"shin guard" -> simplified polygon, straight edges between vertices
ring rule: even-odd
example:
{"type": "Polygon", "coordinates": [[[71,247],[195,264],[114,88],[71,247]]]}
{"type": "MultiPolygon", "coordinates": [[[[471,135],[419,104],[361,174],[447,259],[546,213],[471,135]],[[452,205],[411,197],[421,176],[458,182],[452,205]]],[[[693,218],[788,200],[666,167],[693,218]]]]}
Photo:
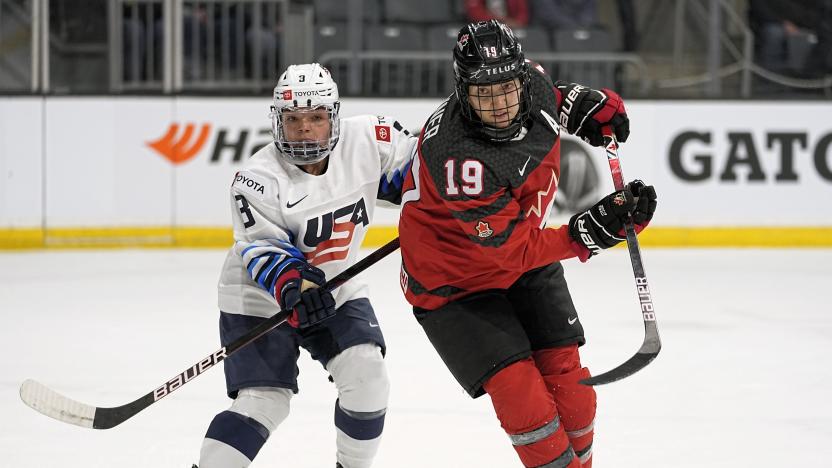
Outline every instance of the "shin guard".
{"type": "Polygon", "coordinates": [[[499,371],[484,384],[484,389],[490,396],[498,418],[503,428],[508,434],[523,464],[527,467],[580,468],[580,464],[570,444],[565,431],[561,424],[552,395],[548,392],[542,376],[530,357],[512,364],[499,371]]]}
{"type": "Polygon", "coordinates": [[[593,387],[580,384],[579,380],[590,377],[588,369],[581,367],[577,345],[542,350],[534,352],[534,360],[543,377],[548,390],[552,396],[571,444],[579,458],[583,468],[592,468],[592,447],[594,432],[594,422],[596,410],[596,394],[593,387]]]}
{"type": "Polygon", "coordinates": [[[336,428],[337,461],[345,468],[369,468],[372,464],[381,441],[384,425],[389,392],[389,381],[381,350],[377,345],[368,343],[350,347],[331,359],[327,366],[337,387],[339,397],[335,405],[334,421],[336,428]]]}

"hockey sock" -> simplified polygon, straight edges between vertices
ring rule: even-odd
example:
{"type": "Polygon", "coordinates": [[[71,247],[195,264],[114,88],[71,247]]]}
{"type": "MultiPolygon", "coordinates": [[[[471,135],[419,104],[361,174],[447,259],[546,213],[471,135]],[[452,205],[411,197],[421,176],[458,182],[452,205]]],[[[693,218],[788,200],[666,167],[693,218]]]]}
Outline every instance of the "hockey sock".
{"type": "Polygon", "coordinates": [[[339,397],[335,404],[334,421],[336,428],[337,460],[345,468],[367,468],[371,466],[381,441],[389,392],[389,381],[380,348],[376,344],[366,343],[347,348],[329,361],[326,366],[337,386],[339,397]]]}
{"type": "Polygon", "coordinates": [[[594,432],[594,421],[596,410],[596,394],[593,387],[580,384],[579,380],[590,377],[588,369],[581,367],[577,345],[546,349],[534,352],[535,363],[542,375],[547,387],[553,398],[570,442],[581,462],[583,468],[592,468],[592,447],[594,432]]]}
{"type": "Polygon", "coordinates": [[[542,376],[531,357],[509,365],[498,372],[484,384],[484,389],[490,396],[498,418],[509,437],[524,466],[529,467],[549,466],[563,468],[580,468],[581,465],[572,448],[560,420],[552,395],[548,392],[542,376]]]}
{"type": "Polygon", "coordinates": [[[270,432],[265,427],[252,418],[230,411],[223,411],[215,416],[209,427],[201,450],[199,466],[203,468],[238,467],[247,467],[255,457],[267,439],[270,432]]]}
{"type": "Polygon", "coordinates": [[[200,468],[209,468],[248,467],[269,436],[289,414],[292,391],[284,388],[263,387],[241,388],[229,411],[220,412],[210,424],[200,452],[200,468]]]}
{"type": "Polygon", "coordinates": [[[338,449],[338,459],[345,468],[365,468],[371,465],[379,446],[384,425],[385,415],[385,410],[374,412],[355,412],[344,409],[336,399],[334,420],[337,430],[336,441],[338,449]]]}

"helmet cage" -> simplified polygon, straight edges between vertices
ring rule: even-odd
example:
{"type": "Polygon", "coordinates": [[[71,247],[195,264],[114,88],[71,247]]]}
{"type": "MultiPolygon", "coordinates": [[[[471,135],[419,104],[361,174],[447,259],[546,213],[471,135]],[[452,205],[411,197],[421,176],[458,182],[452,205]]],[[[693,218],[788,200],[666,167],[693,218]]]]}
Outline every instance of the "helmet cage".
{"type": "Polygon", "coordinates": [[[270,115],[274,140],[277,147],[287,161],[297,165],[307,165],[317,163],[329,156],[339,140],[340,132],[340,122],[339,115],[340,101],[330,105],[321,105],[313,107],[285,107],[277,108],[273,106],[270,115]],[[326,140],[312,141],[289,141],[285,134],[285,112],[308,112],[325,109],[328,114],[330,129],[330,136],[326,140]]]}

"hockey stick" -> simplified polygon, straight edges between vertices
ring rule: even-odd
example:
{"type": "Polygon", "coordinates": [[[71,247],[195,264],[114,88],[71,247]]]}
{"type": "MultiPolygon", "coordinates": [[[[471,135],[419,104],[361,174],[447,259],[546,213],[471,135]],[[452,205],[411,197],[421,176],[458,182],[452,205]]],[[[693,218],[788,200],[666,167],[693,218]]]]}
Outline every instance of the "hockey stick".
{"type": "MultiPolygon", "coordinates": [[[[132,417],[230,356],[237,351],[286,321],[292,311],[283,311],[279,312],[228,345],[207,356],[154,390],[132,402],[118,407],[95,407],[81,403],[64,396],[33,380],[24,381],[20,389],[20,396],[24,403],[40,413],[66,423],[93,429],[107,429],[117,426],[132,417]]],[[[341,285],[400,247],[397,237],[325,283],[322,287],[331,291],[341,285]]]]}
{"type": "MultiPolygon", "coordinates": [[[[639,298],[645,330],[645,334],[643,342],[637,353],[624,363],[609,371],[580,381],[580,383],[587,385],[598,385],[610,383],[632,375],[646,366],[656,358],[661,348],[661,343],[657,327],[651,293],[646,275],[644,271],[641,254],[632,218],[625,223],[626,240],[635,279],[637,293],[639,298]]],[[[606,126],[603,130],[607,157],[614,184],[615,190],[623,190],[625,186],[618,153],[618,144],[610,127],[606,126]]]]}

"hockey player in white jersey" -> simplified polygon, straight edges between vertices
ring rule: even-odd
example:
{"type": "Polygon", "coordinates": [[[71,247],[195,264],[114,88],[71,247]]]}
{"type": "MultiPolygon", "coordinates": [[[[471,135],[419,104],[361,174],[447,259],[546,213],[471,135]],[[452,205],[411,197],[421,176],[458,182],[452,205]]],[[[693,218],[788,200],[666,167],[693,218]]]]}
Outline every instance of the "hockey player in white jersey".
{"type": "Polygon", "coordinates": [[[329,373],[339,393],[334,410],[337,467],[350,468],[370,467],[380,442],[388,398],[389,383],[383,359],[385,342],[368,298],[368,287],[354,278],[330,293],[316,287],[354,264],[378,199],[399,203],[402,180],[409,167],[417,140],[392,119],[366,115],[340,119],[338,88],[326,69],[317,64],[291,65],[280,78],[274,90],[273,124],[274,142],[256,152],[234,177],[230,192],[235,243],[227,255],[219,285],[220,330],[222,343],[227,345],[281,309],[294,309],[290,321],[245,347],[225,361],[227,392],[234,401],[229,410],[217,414],[208,428],[200,454],[199,468],[237,468],[249,466],[266,440],[289,414],[292,395],[298,391],[297,383],[299,347],[305,348],[329,373]]]}

